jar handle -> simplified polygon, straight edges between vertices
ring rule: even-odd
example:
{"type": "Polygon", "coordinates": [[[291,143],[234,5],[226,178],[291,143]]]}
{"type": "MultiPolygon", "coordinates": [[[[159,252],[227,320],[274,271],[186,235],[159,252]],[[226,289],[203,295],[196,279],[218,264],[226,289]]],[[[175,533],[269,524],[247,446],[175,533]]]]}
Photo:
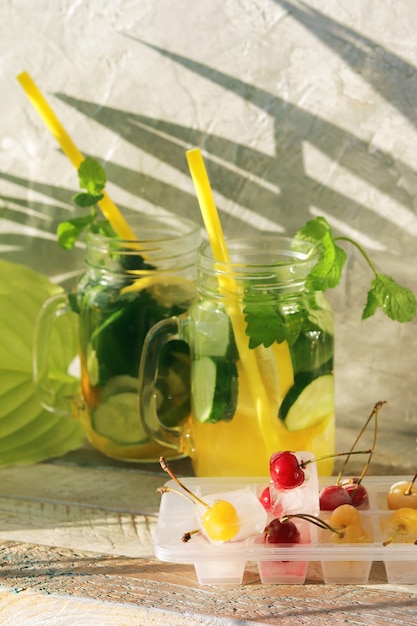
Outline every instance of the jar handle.
{"type": "Polygon", "coordinates": [[[143,426],[149,437],[159,444],[176,450],[181,453],[183,452],[183,438],[180,426],[172,427],[165,426],[159,418],[157,409],[158,397],[156,390],[156,383],[159,373],[160,356],[165,345],[172,341],[181,340],[188,343],[187,335],[188,317],[186,313],[179,316],[173,316],[156,323],[147,333],[142,349],[139,372],[139,390],[140,414],[143,426]]]}
{"type": "Polygon", "coordinates": [[[50,359],[51,333],[58,318],[63,315],[70,312],[68,295],[65,293],[59,293],[47,299],[43,304],[36,319],[33,338],[33,352],[32,367],[33,379],[37,393],[43,408],[52,413],[65,417],[72,417],[73,395],[67,396],[60,394],[54,387],[50,371],[50,359]]]}

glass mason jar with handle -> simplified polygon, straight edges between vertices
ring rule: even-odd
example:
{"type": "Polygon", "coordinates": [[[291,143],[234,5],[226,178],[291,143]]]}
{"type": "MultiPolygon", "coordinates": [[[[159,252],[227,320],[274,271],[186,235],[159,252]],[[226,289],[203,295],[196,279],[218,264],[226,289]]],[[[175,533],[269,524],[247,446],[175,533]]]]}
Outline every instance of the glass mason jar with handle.
{"type": "MultiPolygon", "coordinates": [[[[107,456],[127,461],[154,461],[162,454],[172,457],[180,454],[150,440],[143,428],[139,415],[138,384],[139,363],[143,342],[149,329],[160,320],[183,313],[197,296],[195,285],[197,252],[201,242],[201,229],[197,224],[181,218],[164,216],[146,217],[138,215],[129,221],[138,239],[128,241],[91,233],[86,236],[85,271],[79,281],[74,293],[57,295],[49,299],[41,309],[36,326],[34,344],[34,378],[42,403],[47,410],[81,419],[87,439],[94,447],[107,456]],[[80,369],[80,392],[70,398],[61,396],[53,380],[56,376],[49,362],[49,347],[50,331],[58,317],[69,310],[77,313],[80,369]]],[[[161,356],[157,386],[160,400],[159,409],[161,414],[170,425],[183,421],[190,412],[189,383],[190,363],[188,345],[181,340],[170,344],[161,356]]]]}
{"type": "MultiPolygon", "coordinates": [[[[333,454],[335,422],[333,364],[333,316],[330,306],[322,293],[307,291],[305,284],[306,277],[317,260],[312,244],[273,235],[261,235],[227,242],[231,263],[214,262],[209,246],[203,246],[199,254],[197,285],[199,297],[185,314],[159,322],[149,333],[143,348],[139,379],[140,387],[141,417],[150,436],[159,443],[180,451],[191,457],[196,476],[268,476],[270,455],[279,450],[310,450],[315,457],[333,454]],[[159,356],[171,342],[177,340],[188,342],[191,358],[191,414],[179,427],[171,428],[159,413],[156,384],[159,374],[159,356]]],[[[334,462],[330,459],[317,463],[320,474],[331,474],[334,462]]]]}

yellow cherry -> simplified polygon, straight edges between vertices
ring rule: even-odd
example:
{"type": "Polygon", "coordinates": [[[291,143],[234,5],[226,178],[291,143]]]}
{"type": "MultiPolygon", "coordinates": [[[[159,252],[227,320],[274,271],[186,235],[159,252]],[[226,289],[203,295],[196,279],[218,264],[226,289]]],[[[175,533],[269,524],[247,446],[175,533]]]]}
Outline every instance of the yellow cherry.
{"type": "Polygon", "coordinates": [[[403,507],[394,511],[389,517],[387,521],[387,525],[390,536],[388,540],[384,542],[385,545],[392,542],[401,543],[414,543],[417,539],[417,510],[411,508],[403,507]]]}
{"type": "Polygon", "coordinates": [[[347,526],[356,525],[360,525],[360,515],[356,508],[352,505],[348,504],[344,504],[336,508],[332,513],[329,520],[330,525],[339,528],[343,528],[347,526]]]}
{"type": "Polygon", "coordinates": [[[393,510],[401,508],[408,508],[417,509],[417,485],[413,484],[409,481],[400,481],[395,483],[391,486],[388,494],[387,495],[387,503],[388,509],[393,510]]]}
{"type": "Polygon", "coordinates": [[[206,510],[202,517],[202,523],[208,535],[212,540],[219,541],[228,541],[234,538],[238,533],[240,529],[240,523],[236,508],[229,502],[224,500],[220,500],[216,502],[206,510]]]}
{"type": "Polygon", "coordinates": [[[349,504],[345,504],[338,507],[333,511],[329,519],[329,524],[339,532],[332,533],[332,542],[337,543],[369,543],[371,540],[366,531],[362,528],[360,515],[357,509],[353,506],[349,504]]]}
{"type": "Polygon", "coordinates": [[[340,534],[334,533],[332,535],[332,542],[337,543],[369,543],[371,540],[366,532],[361,525],[355,525],[349,525],[340,530],[340,534]]]}

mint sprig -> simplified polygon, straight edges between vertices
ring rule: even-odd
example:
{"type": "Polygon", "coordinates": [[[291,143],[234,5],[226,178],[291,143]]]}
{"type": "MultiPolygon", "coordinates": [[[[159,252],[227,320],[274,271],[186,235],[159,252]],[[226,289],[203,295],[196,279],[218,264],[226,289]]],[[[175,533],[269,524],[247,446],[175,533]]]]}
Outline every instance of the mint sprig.
{"type": "MultiPolygon", "coordinates": [[[[408,288],[400,285],[391,277],[378,272],[365,250],[354,239],[343,236],[335,237],[325,217],[318,217],[307,222],[295,235],[295,239],[307,241],[313,244],[312,254],[318,252],[318,260],[306,278],[306,288],[311,291],[324,292],[339,285],[347,256],[345,251],[336,243],[343,240],[355,246],[363,256],[374,275],[367,297],[367,301],[362,314],[362,321],[373,316],[379,308],[392,320],[402,323],[411,322],[417,311],[417,302],[414,293],[408,288]]],[[[254,348],[262,344],[267,348],[276,340],[279,344],[286,339],[290,345],[297,339],[302,328],[303,321],[299,319],[291,320],[291,316],[282,315],[277,307],[271,304],[271,293],[266,293],[264,302],[251,302],[249,297],[245,297],[243,312],[247,324],[246,333],[249,337],[249,347],[254,348]]],[[[311,317],[310,311],[305,313],[307,318],[311,317]]]]}
{"type": "Polygon", "coordinates": [[[319,250],[319,257],[317,263],[310,272],[307,278],[306,287],[313,291],[326,291],[327,289],[336,287],[340,282],[343,269],[347,256],[344,250],[336,245],[336,240],[333,236],[331,229],[325,218],[320,217],[309,221],[300,229],[296,232],[295,239],[307,241],[314,244],[313,252],[319,250]]]}
{"type": "Polygon", "coordinates": [[[78,170],[78,175],[80,188],[87,191],[80,192],[73,196],[73,200],[77,206],[83,209],[91,209],[87,215],[78,217],[61,222],[58,226],[57,231],[58,242],[61,247],[65,249],[72,249],[78,240],[86,229],[109,236],[114,236],[114,232],[108,221],[99,218],[99,213],[96,207],[97,203],[104,197],[103,191],[107,181],[104,168],[94,159],[87,157],[81,164],[78,170]]]}
{"type": "Polygon", "coordinates": [[[391,277],[378,272],[368,255],[358,242],[349,237],[344,236],[334,237],[330,226],[323,216],[309,221],[296,233],[295,238],[310,241],[320,250],[318,262],[308,275],[306,282],[306,287],[312,290],[325,291],[329,288],[335,287],[339,284],[346,258],[346,253],[337,245],[337,241],[345,241],[355,246],[362,255],[374,275],[367,297],[367,301],[362,314],[362,319],[366,319],[374,315],[379,307],[392,320],[402,323],[410,322],[415,317],[417,310],[417,302],[414,293],[408,288],[400,285],[391,277]]]}

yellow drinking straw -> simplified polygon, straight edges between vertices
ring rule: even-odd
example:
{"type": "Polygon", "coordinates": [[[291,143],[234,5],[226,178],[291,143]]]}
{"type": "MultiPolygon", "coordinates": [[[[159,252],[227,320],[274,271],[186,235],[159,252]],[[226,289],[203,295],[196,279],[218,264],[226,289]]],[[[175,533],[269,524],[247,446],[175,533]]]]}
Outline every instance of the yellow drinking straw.
{"type": "MultiPolygon", "coordinates": [[[[76,146],[36,85],[28,73],[29,72],[23,72],[16,77],[28,98],[60,145],[63,151],[77,170],[85,158],[76,146]]],[[[136,240],[137,238],[127,223],[117,207],[104,190],[103,197],[98,203],[101,210],[106,219],[108,219],[114,230],[122,239],[129,240],[136,240]]]]}
{"type": "MultiPolygon", "coordinates": [[[[272,416],[269,402],[256,356],[253,350],[249,349],[248,339],[245,333],[245,320],[237,302],[238,292],[233,276],[219,276],[219,285],[221,289],[226,289],[237,297],[227,300],[227,310],[231,320],[240,357],[255,407],[258,423],[266,448],[274,450],[278,449],[278,429],[271,424],[272,416]],[[271,440],[276,432],[276,442],[271,440]]],[[[199,149],[193,149],[186,152],[186,156],[203,219],[209,239],[215,261],[230,262],[230,259],[220,221],[202,155],[199,149]]]]}

